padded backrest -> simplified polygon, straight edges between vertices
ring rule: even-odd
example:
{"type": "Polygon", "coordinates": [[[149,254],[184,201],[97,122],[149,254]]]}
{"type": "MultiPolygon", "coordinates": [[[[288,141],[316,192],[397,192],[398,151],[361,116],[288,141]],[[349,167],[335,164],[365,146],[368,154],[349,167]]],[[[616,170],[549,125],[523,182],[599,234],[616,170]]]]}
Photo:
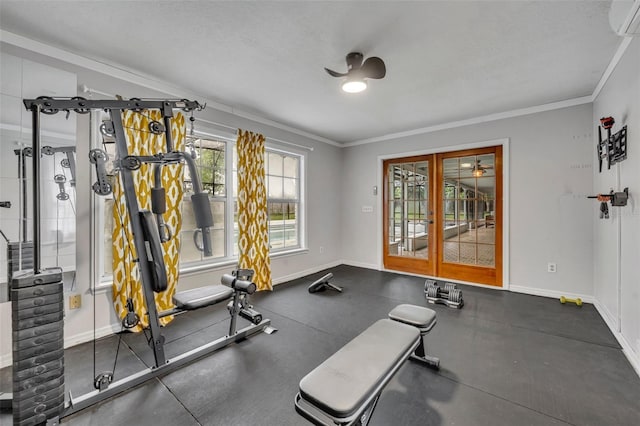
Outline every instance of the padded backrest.
{"type": "Polygon", "coordinates": [[[151,284],[153,291],[157,293],[165,291],[168,286],[168,282],[166,270],[164,262],[163,251],[153,213],[147,210],[142,210],[139,212],[142,225],[143,235],[147,249],[148,263],[152,273],[152,280],[151,284]]]}

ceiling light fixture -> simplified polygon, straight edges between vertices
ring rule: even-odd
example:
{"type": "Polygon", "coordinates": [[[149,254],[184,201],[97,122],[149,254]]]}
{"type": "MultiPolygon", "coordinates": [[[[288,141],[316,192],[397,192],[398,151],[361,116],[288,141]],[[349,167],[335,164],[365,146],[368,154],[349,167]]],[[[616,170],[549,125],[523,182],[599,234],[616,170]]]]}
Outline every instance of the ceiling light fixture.
{"type": "Polygon", "coordinates": [[[485,174],[485,170],[482,168],[474,168],[472,171],[472,176],[475,177],[481,177],[485,174]]]}
{"type": "Polygon", "coordinates": [[[342,91],[349,93],[358,93],[363,91],[367,89],[367,84],[364,79],[356,78],[347,78],[342,85],[342,91]]]}

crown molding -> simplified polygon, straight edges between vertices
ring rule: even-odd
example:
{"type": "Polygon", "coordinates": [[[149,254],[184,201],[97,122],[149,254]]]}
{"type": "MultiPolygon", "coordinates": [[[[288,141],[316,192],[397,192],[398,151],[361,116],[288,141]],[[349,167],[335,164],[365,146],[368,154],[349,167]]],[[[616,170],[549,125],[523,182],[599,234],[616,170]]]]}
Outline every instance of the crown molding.
{"type": "Polygon", "coordinates": [[[592,101],[596,100],[602,89],[610,77],[626,51],[632,41],[632,37],[624,37],[615,53],[607,67],[604,72],[600,80],[596,86],[592,95],[592,101]]]}
{"type": "Polygon", "coordinates": [[[395,139],[424,134],[471,125],[537,113],[590,103],[592,102],[592,96],[584,96],[582,97],[556,102],[530,107],[513,110],[481,116],[463,120],[456,121],[425,127],[407,131],[394,133],[347,143],[342,146],[348,147],[380,142],[395,139]]]}
{"type": "Polygon", "coordinates": [[[150,89],[165,93],[179,98],[190,97],[202,99],[210,107],[243,118],[250,120],[314,140],[338,147],[343,146],[335,141],[280,123],[210,99],[203,99],[202,96],[182,87],[160,80],[150,75],[120,66],[115,66],[31,39],[0,29],[0,42],[20,48],[86,69],[111,76],[118,79],[150,89]]]}
{"type": "MultiPolygon", "coordinates": [[[[615,53],[591,95],[545,104],[481,116],[399,132],[354,141],[342,144],[334,141],[233,107],[210,99],[204,99],[209,107],[246,119],[282,130],[336,147],[343,148],[385,141],[477,124],[580,105],[594,102],[623,56],[632,41],[632,37],[624,37],[615,53]]],[[[130,69],[114,66],[21,36],[4,30],[0,30],[0,42],[5,43],[90,70],[112,76],[119,79],[173,96],[182,97],[189,95],[196,98],[201,98],[201,96],[183,88],[130,69]]]]}

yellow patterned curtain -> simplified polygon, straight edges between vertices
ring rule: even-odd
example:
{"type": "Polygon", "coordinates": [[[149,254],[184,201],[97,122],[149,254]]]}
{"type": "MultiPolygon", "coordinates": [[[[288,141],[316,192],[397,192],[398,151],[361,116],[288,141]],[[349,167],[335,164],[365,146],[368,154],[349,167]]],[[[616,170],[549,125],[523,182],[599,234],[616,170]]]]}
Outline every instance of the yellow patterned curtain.
{"type": "MultiPolygon", "coordinates": [[[[116,313],[122,319],[127,313],[126,301],[130,296],[133,300],[136,312],[145,328],[148,324],[138,265],[132,260],[137,259],[121,180],[117,178],[113,190],[114,199],[113,218],[113,301],[116,313]]],[[[179,267],[179,239],[182,217],[180,208],[183,196],[182,178],[183,174],[183,165],[175,164],[162,167],[162,183],[167,195],[167,209],[163,216],[165,222],[172,231],[173,238],[162,244],[168,281],[167,291],[155,294],[155,301],[159,312],[174,307],[172,300],[178,279],[179,267]]],[[[157,110],[145,110],[140,112],[126,111],[122,114],[123,125],[126,133],[129,155],[152,155],[166,151],[166,143],[164,134],[157,135],[148,131],[150,121],[164,121],[161,112],[157,110]]],[[[133,172],[138,203],[141,210],[151,210],[151,190],[154,181],[153,172],[153,165],[143,164],[139,170],[133,172]]],[[[185,142],[185,120],[181,112],[171,119],[171,133],[175,150],[182,150],[185,142]]],[[[163,326],[172,320],[173,316],[160,319],[163,326]]],[[[139,325],[134,331],[142,330],[139,325]]]]}
{"type": "Polygon", "coordinates": [[[238,166],[237,164],[238,186],[239,268],[251,268],[255,271],[254,280],[258,290],[272,290],[272,286],[268,239],[268,219],[264,161],[265,149],[265,139],[263,135],[239,129],[237,142],[238,166]]]}

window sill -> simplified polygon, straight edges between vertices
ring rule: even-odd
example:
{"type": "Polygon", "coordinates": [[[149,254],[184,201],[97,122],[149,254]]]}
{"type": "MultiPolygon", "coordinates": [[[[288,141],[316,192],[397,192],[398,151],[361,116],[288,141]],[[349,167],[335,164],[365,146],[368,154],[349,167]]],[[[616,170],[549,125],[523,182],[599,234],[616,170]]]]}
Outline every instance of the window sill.
{"type": "MultiPolygon", "coordinates": [[[[235,267],[237,264],[237,258],[233,259],[227,260],[215,263],[208,263],[189,266],[180,269],[180,276],[185,276],[185,277],[207,271],[213,271],[230,267],[235,267]]],[[[270,259],[277,259],[309,253],[309,248],[297,248],[290,250],[277,252],[270,255],[270,259]]],[[[111,291],[112,285],[112,281],[104,281],[97,285],[93,291],[94,294],[105,293],[111,291]]]]}

